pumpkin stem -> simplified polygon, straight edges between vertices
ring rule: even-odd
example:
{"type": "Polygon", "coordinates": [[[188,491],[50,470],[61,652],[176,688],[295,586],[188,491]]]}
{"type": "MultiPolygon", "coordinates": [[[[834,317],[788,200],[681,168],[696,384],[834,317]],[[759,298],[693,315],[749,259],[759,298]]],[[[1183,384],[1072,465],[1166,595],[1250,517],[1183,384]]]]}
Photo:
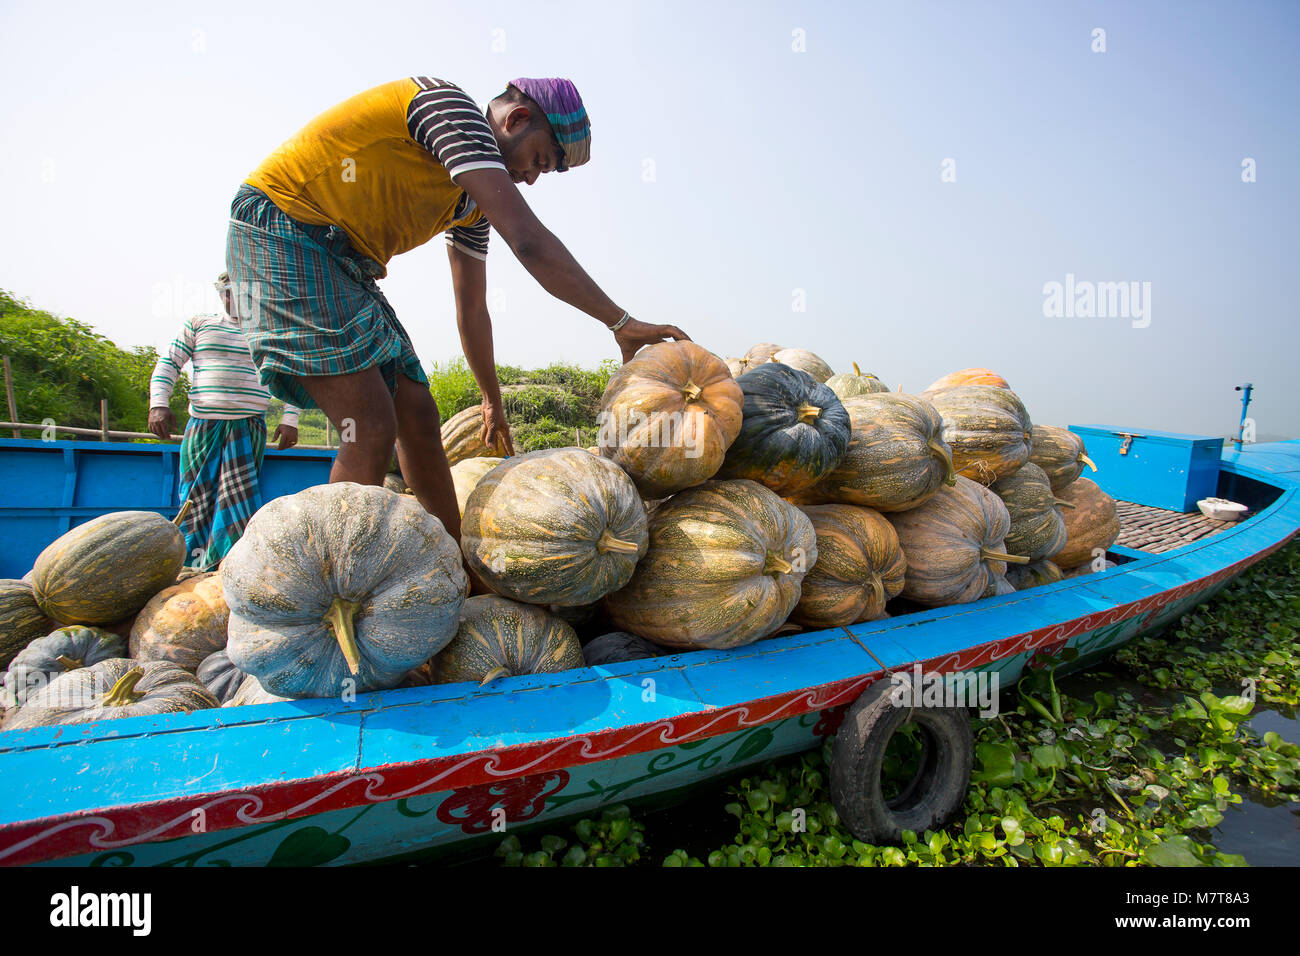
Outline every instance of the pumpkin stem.
{"type": "Polygon", "coordinates": [[[84,664],[83,660],[79,659],[74,659],[64,655],[59,655],[54,659],[67,670],[73,670],[82,668],[84,664]]]}
{"type": "Polygon", "coordinates": [[[614,552],[622,554],[634,554],[639,550],[636,543],[617,538],[606,528],[597,543],[597,549],[602,553],[614,552]]]}
{"type": "Polygon", "coordinates": [[[702,393],[702,389],[690,379],[681,390],[687,402],[692,402],[697,400],[702,393]]]}
{"type": "Polygon", "coordinates": [[[944,484],[950,486],[956,485],[957,473],[955,469],[950,450],[946,445],[931,438],[927,443],[932,453],[932,457],[938,457],[944,466],[944,484]]]}
{"type": "Polygon", "coordinates": [[[805,404],[799,406],[798,411],[798,420],[803,423],[812,424],[820,415],[822,411],[821,407],[805,404]]]}
{"type": "Polygon", "coordinates": [[[121,706],[130,704],[142,697],[143,693],[136,694],[134,689],[139,680],[145,675],[143,669],[137,666],[133,668],[116,681],[103,700],[104,706],[121,706]]]}
{"type": "Polygon", "coordinates": [[[1055,505],[1058,507],[1067,508],[1077,508],[1074,503],[1058,498],[1054,498],[1055,505]]]}
{"type": "Polygon", "coordinates": [[[1097,467],[1091,459],[1086,455],[1081,454],[1078,459],[1088,466],[1094,473],[1098,470],[1097,467]]]}
{"type": "Polygon", "coordinates": [[[177,514],[173,520],[173,522],[177,527],[181,526],[192,505],[192,501],[187,498],[180,507],[177,514]]]}
{"type": "Polygon", "coordinates": [[[873,575],[870,582],[873,594],[873,601],[874,605],[883,610],[886,602],[886,595],[883,583],[878,575],[873,575]]]}
{"type": "Polygon", "coordinates": [[[788,574],[793,570],[793,566],[786,561],[777,553],[769,550],[766,554],[763,574],[788,574]]]}
{"type": "Polygon", "coordinates": [[[851,363],[853,369],[854,375],[860,377],[862,374],[858,365],[855,361],[851,363]]]}
{"type": "Polygon", "coordinates": [[[508,668],[504,667],[497,667],[487,673],[480,682],[479,686],[483,686],[501,677],[510,676],[510,672],[508,668]]]}
{"type": "Polygon", "coordinates": [[[354,632],[354,618],[358,605],[345,600],[339,596],[335,596],[324,618],[324,622],[330,626],[347,662],[350,672],[354,675],[359,673],[360,655],[354,632]]]}
{"type": "Polygon", "coordinates": [[[1017,564],[1026,564],[1030,563],[1030,557],[1011,555],[1005,553],[993,551],[981,548],[980,551],[981,558],[985,560],[992,560],[1017,564]]]}

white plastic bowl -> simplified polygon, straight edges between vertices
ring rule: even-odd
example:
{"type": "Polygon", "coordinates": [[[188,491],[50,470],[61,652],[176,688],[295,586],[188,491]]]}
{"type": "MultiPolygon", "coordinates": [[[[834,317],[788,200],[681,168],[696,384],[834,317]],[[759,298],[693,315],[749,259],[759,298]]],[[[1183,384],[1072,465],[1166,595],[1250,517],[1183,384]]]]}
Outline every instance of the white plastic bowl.
{"type": "Polygon", "coordinates": [[[1248,510],[1245,505],[1220,498],[1213,497],[1199,500],[1197,504],[1202,514],[1212,519],[1224,521],[1236,521],[1241,519],[1248,510]]]}

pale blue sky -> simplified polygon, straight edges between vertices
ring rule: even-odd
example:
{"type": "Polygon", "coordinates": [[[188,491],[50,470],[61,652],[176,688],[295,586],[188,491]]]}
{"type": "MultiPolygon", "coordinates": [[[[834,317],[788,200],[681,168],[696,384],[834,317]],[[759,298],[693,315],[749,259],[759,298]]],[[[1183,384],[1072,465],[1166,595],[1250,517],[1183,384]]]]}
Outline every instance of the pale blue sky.
{"type": "MultiPolygon", "coordinates": [[[[93,324],[121,345],[166,344],[186,313],[204,305],[210,279],[222,268],[228,204],[244,174],[308,119],[341,99],[391,78],[422,73],[453,80],[484,105],[513,76],[567,75],[578,84],[593,121],[592,163],[524,189],[527,200],[609,294],[640,319],[679,323],[700,343],[725,357],[763,340],[813,349],[842,371],[853,361],[911,392],[956,368],[982,364],[1003,372],[1040,423],[1093,423],[1224,434],[1236,428],[1236,383],[1253,380],[1259,433],[1300,437],[1296,268],[1300,215],[1300,3],[1091,2],[685,3],[232,2],[217,4],[0,3],[0,169],[0,286],[93,324]],[[1044,317],[1043,285],[1075,281],[1151,283],[1151,320],[1044,317]],[[1241,162],[1255,159],[1258,182],[1242,183],[1241,162]],[[1094,27],[1105,29],[1105,53],[1092,52],[1094,27]],[[944,160],[954,160],[956,182],[941,181],[944,160]],[[804,290],[806,312],[794,312],[795,290],[804,290]]],[[[607,331],[541,290],[494,235],[489,271],[499,361],[531,366],[561,359],[590,365],[617,352],[607,331]]],[[[446,257],[441,239],[394,260],[384,287],[426,363],[459,355],[446,257]]]]}

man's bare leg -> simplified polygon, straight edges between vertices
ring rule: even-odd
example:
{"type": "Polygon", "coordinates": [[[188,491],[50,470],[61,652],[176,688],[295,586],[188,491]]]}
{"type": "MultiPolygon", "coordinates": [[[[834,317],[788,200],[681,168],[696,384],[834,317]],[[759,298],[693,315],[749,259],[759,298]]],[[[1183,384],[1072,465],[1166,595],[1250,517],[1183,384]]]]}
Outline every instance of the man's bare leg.
{"type": "Polygon", "coordinates": [[[393,401],[379,369],[371,368],[356,373],[334,376],[311,377],[299,376],[297,380],[338,431],[342,441],[330,474],[330,482],[348,481],[382,486],[397,432],[397,417],[393,401]]]}
{"type": "Polygon", "coordinates": [[[399,373],[397,377],[397,390],[393,397],[397,424],[397,452],[403,478],[425,509],[441,520],[448,533],[459,543],[461,530],[460,516],[450,469],[440,438],[440,416],[436,405],[427,387],[399,373]]]}

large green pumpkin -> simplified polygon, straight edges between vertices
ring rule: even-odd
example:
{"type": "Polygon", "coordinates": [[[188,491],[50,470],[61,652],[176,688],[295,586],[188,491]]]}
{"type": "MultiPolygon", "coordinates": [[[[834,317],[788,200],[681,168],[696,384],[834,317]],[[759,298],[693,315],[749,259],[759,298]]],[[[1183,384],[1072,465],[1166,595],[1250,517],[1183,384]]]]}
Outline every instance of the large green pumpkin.
{"type": "Polygon", "coordinates": [[[956,479],[950,448],[942,439],[943,423],[937,411],[924,398],[902,394],[878,393],[852,397],[843,401],[852,423],[851,438],[843,461],[816,485],[795,497],[801,503],[843,503],[869,507],[882,512],[900,512],[919,506],[936,494],[942,484],[953,484],[956,479]]]}
{"type": "Polygon", "coordinates": [[[169,660],[193,673],[207,656],[226,647],[229,612],[222,593],[221,575],[219,571],[191,577],[158,593],[144,607],[136,617],[130,633],[130,657],[140,660],[169,660]]]}
{"type": "Polygon", "coordinates": [[[942,487],[934,497],[919,507],[889,516],[907,560],[907,569],[903,597],[924,605],[939,606],[971,602],[983,597],[1005,592],[1006,563],[1027,563],[1027,558],[1006,554],[1004,540],[1011,526],[1008,511],[997,495],[970,479],[959,477],[953,487],[942,487]]]}
{"type": "Polygon", "coordinates": [[[1032,430],[1032,450],[1031,461],[1044,471],[1054,492],[1059,492],[1080,476],[1085,465],[1096,473],[1097,467],[1088,456],[1082,438],[1068,429],[1057,426],[1045,426],[1035,425],[1032,430]]]}
{"type": "Polygon", "coordinates": [[[994,483],[991,488],[1002,500],[1010,514],[1011,526],[1004,540],[1008,553],[1030,557],[1031,562],[1047,558],[1055,554],[1065,546],[1067,538],[1066,524],[1057,507],[1057,503],[1046,474],[1036,465],[1029,461],[1013,474],[994,483]]]}
{"type": "Polygon", "coordinates": [[[782,495],[793,494],[812,486],[841,463],[847,449],[851,430],[849,415],[834,392],[805,373],[773,361],[748,372],[736,381],[744,394],[743,420],[740,433],[729,449],[717,477],[725,479],[751,479],[782,495]]]}
{"type": "Polygon", "coordinates": [[[57,626],[41,609],[37,603],[32,586],[20,580],[10,579],[0,579],[0,667],[5,667],[32,641],[48,633],[57,626]]]}
{"type": "Polygon", "coordinates": [[[137,613],[151,597],[174,582],[186,559],[185,538],[176,524],[153,512],[128,511],[106,514],[70,530],[45,548],[37,558],[33,571],[33,587],[37,603],[48,616],[62,624],[112,625],[137,613]]]}
{"type": "Polygon", "coordinates": [[[1013,473],[1029,460],[1032,446],[1032,423],[1025,407],[1016,394],[1008,389],[987,385],[959,385],[926,392],[925,396],[934,406],[944,421],[943,439],[952,449],[953,462],[958,473],[987,486],[1013,473]]]}
{"type": "Polygon", "coordinates": [[[452,641],[435,656],[431,665],[435,683],[475,682],[483,684],[499,677],[556,672],[584,666],[580,643],[572,627],[543,609],[495,596],[478,596],[467,599],[462,606],[458,631],[452,641]]]}
{"type": "Polygon", "coordinates": [[[646,510],[632,480],[614,463],[577,448],[540,450],[506,460],[481,480],[468,498],[462,523],[462,548],[470,567],[496,593],[526,603],[570,606],[591,604],[627,583],[647,545],[646,510]]]}
{"type": "Polygon", "coordinates": [[[802,508],[815,529],[818,555],[816,563],[802,581],[800,599],[791,617],[792,621],[809,628],[832,628],[885,617],[885,603],[903,590],[907,565],[892,525],[880,514],[870,509],[849,505],[830,504],[802,508]]]}
{"type": "Polygon", "coordinates": [[[441,442],[449,464],[454,465],[458,462],[469,458],[494,456],[505,453],[501,449],[488,447],[481,439],[483,423],[481,403],[461,411],[442,423],[440,431],[441,442]]]}
{"type": "Polygon", "coordinates": [[[114,658],[60,674],[6,719],[4,730],[36,727],[78,724],[104,720],[194,711],[218,706],[217,700],[192,674],[169,662],[138,662],[121,658],[114,658]]]}
{"type": "Polygon", "coordinates": [[[468,582],[456,544],[440,523],[412,498],[377,487],[344,482],[313,487],[269,502],[252,517],[244,534],[221,563],[223,594],[230,612],[227,651],[234,666],[258,679],[267,692],[283,697],[321,697],[393,687],[413,668],[441,649],[454,635],[468,582]]]}
{"type": "Polygon", "coordinates": [[[120,636],[98,628],[75,625],[55,630],[34,640],[12,660],[4,676],[3,704],[7,708],[20,705],[62,673],[93,665],[104,660],[127,657],[126,640],[120,636]]]}
{"type": "Polygon", "coordinates": [[[598,421],[600,454],[616,463],[630,476],[643,498],[659,499],[713,477],[741,429],[743,394],[721,359],[691,341],[658,343],[643,349],[612,376],[602,396],[598,421]]]}
{"type": "Polygon", "coordinates": [[[616,626],[668,648],[724,648],[740,646],[769,635],[783,624],[799,600],[801,581],[817,560],[816,534],[807,516],[755,481],[713,481],[673,496],[657,508],[650,522],[650,546],[627,587],[606,597],[606,608],[616,626]]]}
{"type": "Polygon", "coordinates": [[[842,401],[855,396],[890,392],[889,388],[882,381],[872,374],[862,374],[856,362],[853,362],[853,373],[842,373],[831,376],[825,383],[842,401]]]}

